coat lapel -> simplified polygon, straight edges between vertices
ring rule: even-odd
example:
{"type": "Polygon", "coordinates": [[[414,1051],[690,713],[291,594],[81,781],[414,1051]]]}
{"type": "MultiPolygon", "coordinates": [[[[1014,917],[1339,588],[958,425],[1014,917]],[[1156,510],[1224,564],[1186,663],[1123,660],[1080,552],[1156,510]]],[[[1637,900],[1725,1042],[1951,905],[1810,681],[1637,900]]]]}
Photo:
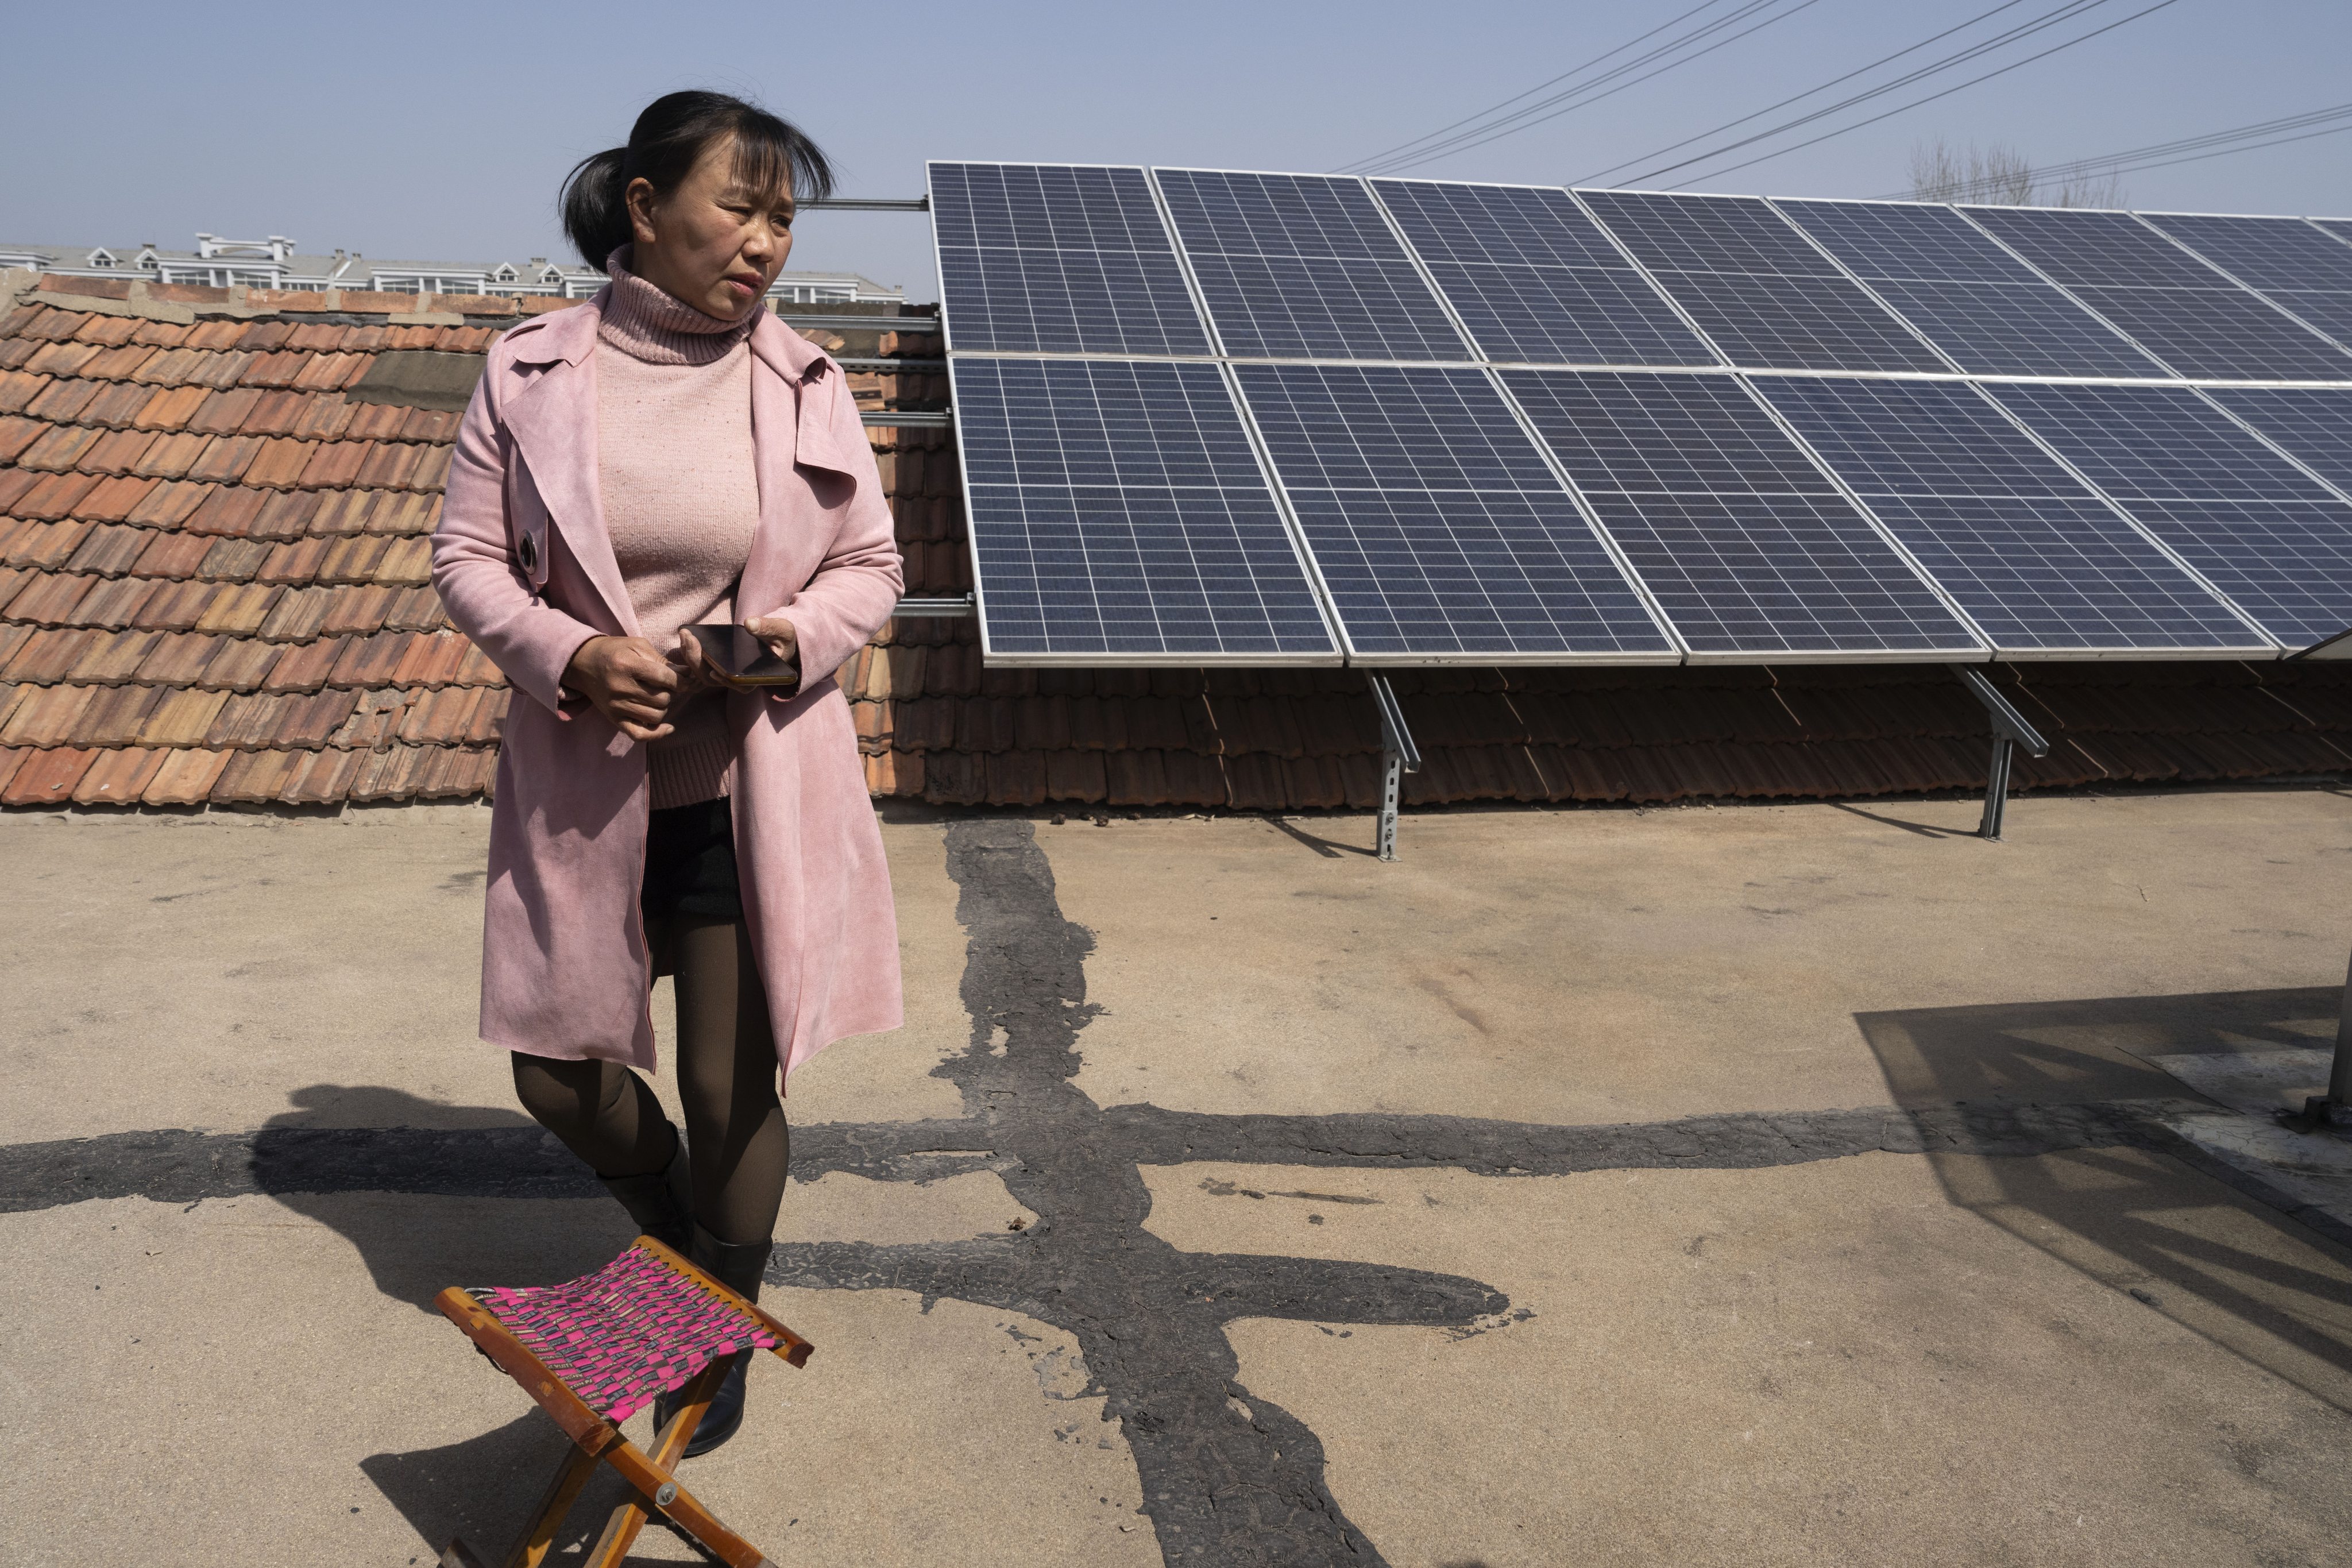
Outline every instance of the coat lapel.
{"type": "Polygon", "coordinates": [[[791,536],[788,520],[794,486],[807,483],[794,475],[795,466],[807,466],[849,475],[855,472],[833,432],[838,400],[850,396],[840,366],[772,315],[763,314],[752,331],[750,344],[760,367],[769,374],[753,374],[752,421],[761,500],[761,523],[738,598],[739,616],[768,615],[783,606],[799,586],[790,569],[802,542],[791,536]]]}
{"type": "Polygon", "coordinates": [[[612,623],[631,637],[641,635],[636,617],[611,544],[603,512],[598,471],[596,380],[593,353],[600,314],[599,300],[540,319],[543,324],[516,343],[516,364],[544,364],[546,368],[509,400],[502,411],[505,425],[523,457],[528,474],[573,558],[595,589],[612,623]]]}

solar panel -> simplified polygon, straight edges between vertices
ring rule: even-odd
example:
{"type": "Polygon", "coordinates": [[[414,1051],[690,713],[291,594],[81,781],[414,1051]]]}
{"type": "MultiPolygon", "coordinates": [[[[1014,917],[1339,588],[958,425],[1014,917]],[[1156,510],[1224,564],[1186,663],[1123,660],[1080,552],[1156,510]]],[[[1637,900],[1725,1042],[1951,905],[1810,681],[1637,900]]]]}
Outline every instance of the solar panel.
{"type": "Polygon", "coordinates": [[[1982,374],[2148,376],[2166,374],[2163,367],[2017,260],[1949,208],[1937,205],[1783,199],[1775,203],[1785,216],[1821,243],[1965,370],[1982,374]]]}
{"type": "Polygon", "coordinates": [[[2003,652],[2267,649],[2267,645],[2216,599],[2000,415],[1973,386],[1955,383],[1760,376],[1756,384],[2003,652]]]}
{"type": "Polygon", "coordinates": [[[2237,285],[2125,212],[1986,206],[1964,209],[1977,221],[2183,376],[2215,378],[2352,380],[2352,356],[2237,285]]]}
{"type": "Polygon", "coordinates": [[[1314,357],[1461,361],[1471,353],[1360,181],[1329,177],[1162,169],[1154,172],[1226,353],[1238,357],[1314,357]]]}
{"type": "Polygon", "coordinates": [[[2187,388],[2011,384],[1987,389],[2077,468],[2279,640],[2291,647],[2306,646],[2352,626],[2352,504],[2347,503],[2187,388]]]}
{"type": "Polygon", "coordinates": [[[1553,188],[1376,179],[1373,187],[1488,359],[1507,362],[1607,365],[1714,365],[1718,359],[1564,191],[1553,188]]]}
{"type": "Polygon", "coordinates": [[[2276,305],[2336,340],[2339,346],[2352,346],[2352,247],[2298,218],[2221,216],[2209,215],[2148,214],[2146,219],[2254,289],[2262,289],[2276,305]]]}
{"type": "Polygon", "coordinates": [[[951,365],[986,652],[1000,655],[1198,662],[1242,657],[1258,662],[1331,658],[1338,651],[1219,369],[1204,363],[957,358],[951,365]]]}
{"type": "Polygon", "coordinates": [[[1351,653],[1392,658],[1476,657],[1489,660],[1673,658],[1674,647],[1483,372],[1444,367],[1239,365],[1241,385],[1328,588],[1351,653]]]}
{"type": "Polygon", "coordinates": [[[1504,379],[1689,647],[1703,655],[1911,652],[1966,658],[1984,650],[1959,619],[1757,403],[1736,376],[1507,371],[1504,379]]]}
{"type": "Polygon", "coordinates": [[[1583,201],[1689,314],[1733,364],[1759,367],[1946,372],[1951,367],[1852,281],[1760,198],[1585,191],[1583,201]]]}
{"type": "Polygon", "coordinates": [[[1212,352],[1141,168],[933,163],[929,167],[930,195],[948,335],[954,350],[1204,355],[1212,352]]]}
{"type": "Polygon", "coordinates": [[[2215,400],[2340,489],[2352,491],[2352,390],[2285,388],[2215,388],[2210,394],[2215,400]]]}

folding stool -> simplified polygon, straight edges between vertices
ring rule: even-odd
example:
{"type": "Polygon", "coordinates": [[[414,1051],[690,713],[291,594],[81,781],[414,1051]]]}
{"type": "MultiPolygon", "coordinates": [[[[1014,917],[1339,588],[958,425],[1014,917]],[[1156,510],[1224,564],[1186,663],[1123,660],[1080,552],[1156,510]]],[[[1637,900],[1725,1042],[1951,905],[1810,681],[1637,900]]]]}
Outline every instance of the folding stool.
{"type": "MultiPolygon", "coordinates": [[[[638,1495],[614,1510],[583,1568],[617,1568],[641,1531],[649,1510],[661,1512],[731,1568],[772,1568],[761,1551],[730,1531],[677,1482],[675,1470],[736,1352],[768,1348],[796,1367],[804,1365],[814,1347],[790,1329],[656,1239],[642,1236],[609,1265],[583,1278],[555,1287],[441,1291],[436,1305],[553,1418],[574,1444],[501,1568],[539,1568],[562,1521],[599,1462],[610,1464],[638,1495]],[[647,1454],[624,1437],[618,1425],[662,1393],[683,1388],[682,1402],[647,1454]]],[[[453,1539],[442,1554],[444,1568],[488,1568],[462,1541],[453,1539]]]]}

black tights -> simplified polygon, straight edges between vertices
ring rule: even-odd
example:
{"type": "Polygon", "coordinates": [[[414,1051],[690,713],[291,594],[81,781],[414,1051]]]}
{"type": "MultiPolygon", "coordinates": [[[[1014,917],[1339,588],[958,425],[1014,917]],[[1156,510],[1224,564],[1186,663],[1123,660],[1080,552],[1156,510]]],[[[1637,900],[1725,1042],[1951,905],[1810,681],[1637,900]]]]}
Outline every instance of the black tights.
{"type": "MultiPolygon", "coordinates": [[[[778,1092],[778,1063],[757,963],[742,921],[682,916],[654,923],[647,931],[660,967],[674,973],[677,1016],[677,1077],[691,1152],[694,1218],[722,1241],[748,1244],[771,1238],[785,1184],[790,1137],[778,1092]]],[[[512,1053],[515,1085],[523,1107],[602,1176],[619,1177],[665,1169],[675,1151],[675,1132],[646,1079],[621,1064],[602,1060],[567,1060],[512,1053]]]]}

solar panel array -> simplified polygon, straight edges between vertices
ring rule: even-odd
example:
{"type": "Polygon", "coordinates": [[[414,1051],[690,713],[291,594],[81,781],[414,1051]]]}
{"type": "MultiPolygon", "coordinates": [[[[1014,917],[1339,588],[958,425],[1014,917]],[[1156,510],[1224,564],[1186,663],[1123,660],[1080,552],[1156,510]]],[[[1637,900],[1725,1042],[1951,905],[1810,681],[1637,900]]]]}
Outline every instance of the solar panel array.
{"type": "Polygon", "coordinates": [[[985,651],[1008,662],[1518,662],[2253,656],[2298,650],[2352,625],[2352,222],[1691,195],[1200,170],[935,163],[931,195],[985,651]]]}

